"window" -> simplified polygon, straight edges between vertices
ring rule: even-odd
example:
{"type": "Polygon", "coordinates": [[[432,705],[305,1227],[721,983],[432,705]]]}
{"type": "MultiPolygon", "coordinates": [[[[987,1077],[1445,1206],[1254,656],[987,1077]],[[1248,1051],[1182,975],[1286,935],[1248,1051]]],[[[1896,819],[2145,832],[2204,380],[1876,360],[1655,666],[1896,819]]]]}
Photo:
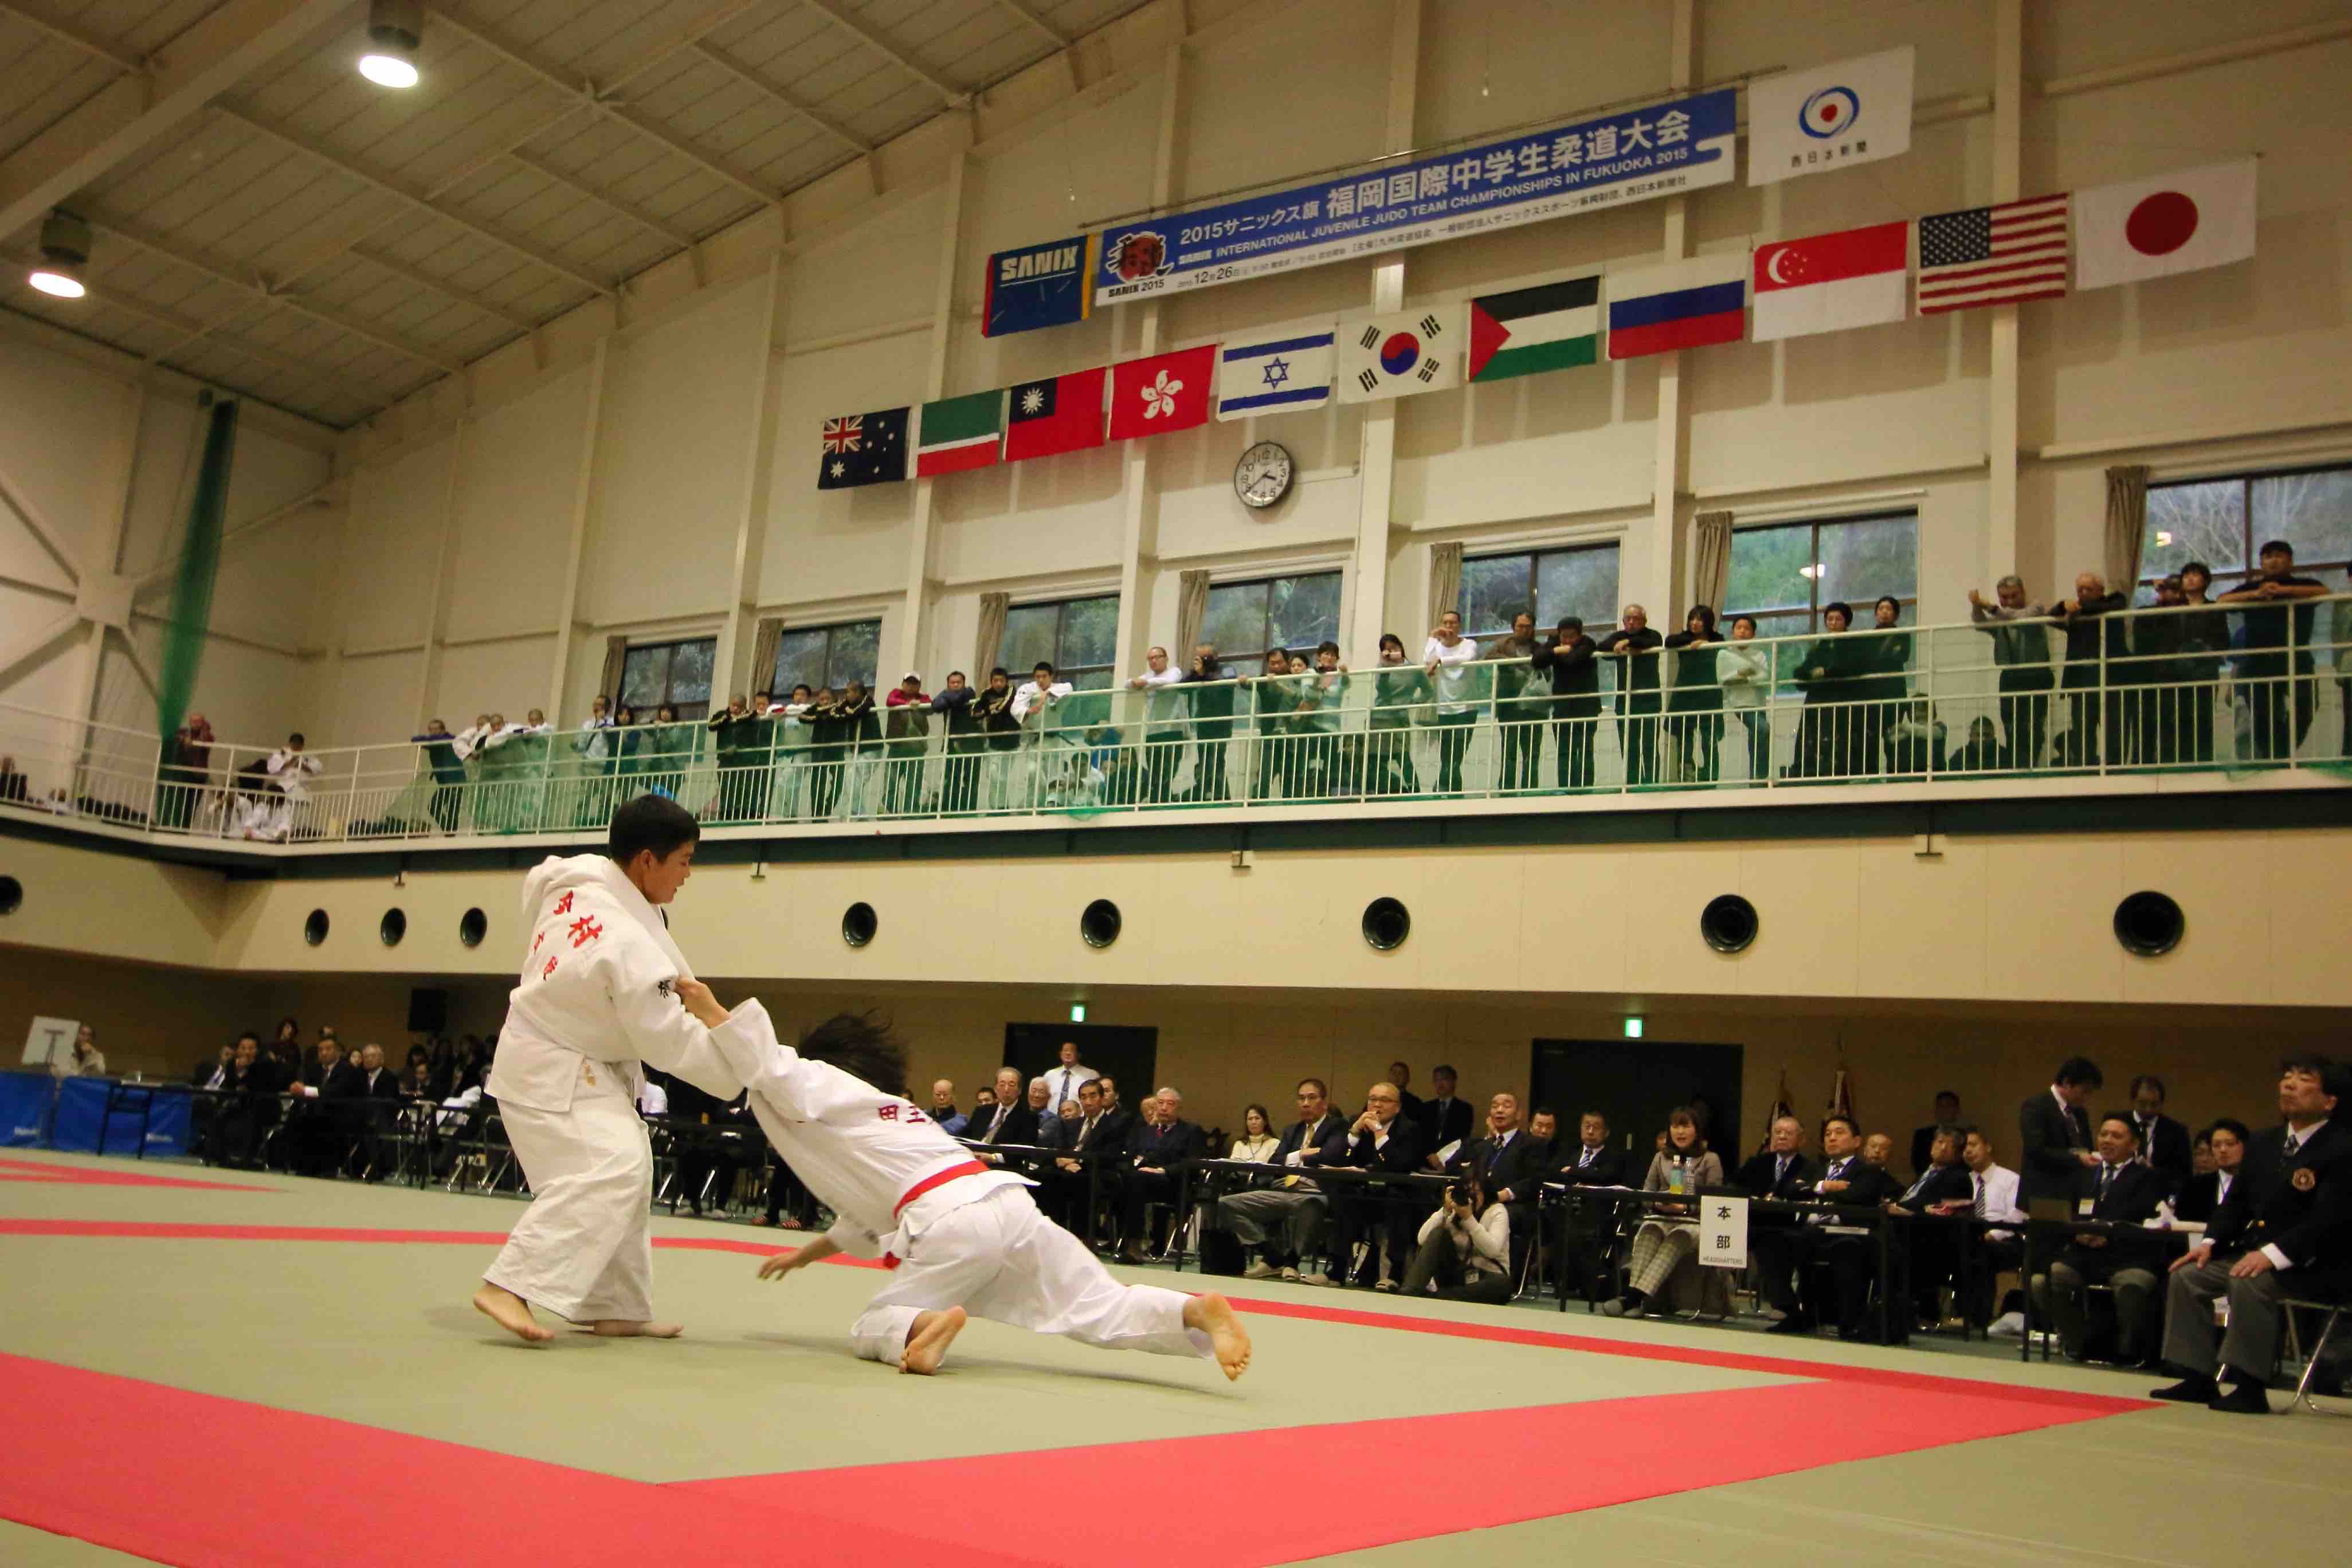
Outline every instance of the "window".
{"type": "Polygon", "coordinates": [[[625,658],[620,702],[634,709],[640,721],[650,721],[658,706],[666,702],[674,706],[681,721],[708,717],[715,658],[715,637],[705,637],[629,647],[625,658]]]}
{"type": "Polygon", "coordinates": [[[2155,582],[2192,560],[2201,560],[2214,570],[2213,596],[2238,587],[2258,565],[2257,551],[2263,541],[2284,540],[2294,548],[2296,574],[2321,579],[2334,590],[2352,556],[2352,468],[2336,468],[2149,485],[2137,603],[2153,604],[2155,582]]]}
{"type": "Polygon", "coordinates": [[[1000,659],[1016,686],[1025,680],[1037,661],[1053,663],[1060,679],[1083,690],[1110,688],[1118,605],[1117,595],[1013,606],[1006,614],[1000,659]]]}
{"type": "Polygon", "coordinates": [[[1872,623],[1868,606],[1881,596],[1892,595],[1909,612],[1916,609],[1917,592],[1917,523],[1916,511],[1741,529],[1734,533],[1726,606],[1718,606],[1723,631],[1738,613],[1756,616],[1759,637],[1800,635],[1822,630],[1821,610],[1839,600],[1853,606],[1855,626],[1866,629],[1872,623]]]}
{"type": "MultiPolygon", "coordinates": [[[[1481,641],[1507,635],[1517,614],[1532,614],[1540,628],[1551,628],[1568,615],[1580,617],[1597,637],[1616,624],[1618,616],[1619,546],[1612,543],[1464,560],[1460,603],[1465,635],[1481,641]]],[[[1419,652],[1410,638],[1408,648],[1419,652]]]]}
{"type": "Polygon", "coordinates": [[[859,679],[872,691],[877,677],[880,620],[877,619],[822,626],[786,628],[779,635],[770,691],[780,700],[786,698],[795,685],[805,684],[814,689],[827,687],[838,693],[848,679],[859,679]]]}
{"type": "MultiPolygon", "coordinates": [[[[1276,648],[1309,653],[1323,640],[1338,641],[1342,574],[1330,571],[1213,585],[1210,592],[1199,636],[1216,647],[1228,676],[1262,675],[1266,654],[1276,648]]],[[[1172,662],[1187,665],[1191,650],[1170,649],[1172,662]]]]}

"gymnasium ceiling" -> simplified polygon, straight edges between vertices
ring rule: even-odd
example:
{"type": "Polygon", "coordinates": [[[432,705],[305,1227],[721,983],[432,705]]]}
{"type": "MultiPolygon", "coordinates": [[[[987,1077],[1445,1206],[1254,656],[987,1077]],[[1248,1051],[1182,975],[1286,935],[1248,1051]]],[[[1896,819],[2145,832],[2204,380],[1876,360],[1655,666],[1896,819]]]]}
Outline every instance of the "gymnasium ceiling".
{"type": "Polygon", "coordinates": [[[348,426],[904,133],[1136,8],[1141,0],[460,0],[426,6],[416,89],[389,91],[357,76],[369,8],[358,0],[0,0],[0,306],[340,428],[348,426]],[[82,300],[51,300],[24,280],[52,205],[79,213],[96,231],[82,300]]]}

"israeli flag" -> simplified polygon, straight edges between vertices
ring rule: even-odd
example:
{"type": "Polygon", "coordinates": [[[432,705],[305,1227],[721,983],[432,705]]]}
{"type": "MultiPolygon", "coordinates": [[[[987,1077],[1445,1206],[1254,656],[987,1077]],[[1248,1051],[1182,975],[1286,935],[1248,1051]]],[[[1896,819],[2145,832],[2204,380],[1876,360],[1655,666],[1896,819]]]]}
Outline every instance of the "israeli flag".
{"type": "Polygon", "coordinates": [[[1334,333],[1327,331],[1253,343],[1225,345],[1219,356],[1216,417],[1223,421],[1321,407],[1329,401],[1334,366],[1334,333]]]}

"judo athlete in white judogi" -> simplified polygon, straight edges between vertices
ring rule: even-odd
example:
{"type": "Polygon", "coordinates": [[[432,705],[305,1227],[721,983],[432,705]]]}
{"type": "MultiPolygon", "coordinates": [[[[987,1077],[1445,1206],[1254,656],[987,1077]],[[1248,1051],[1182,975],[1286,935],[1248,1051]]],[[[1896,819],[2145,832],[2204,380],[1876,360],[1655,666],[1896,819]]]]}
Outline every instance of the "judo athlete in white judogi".
{"type": "Polygon", "coordinates": [[[548,858],[528,875],[520,906],[528,947],[487,1085],[535,1197],[473,1298],[475,1306],[527,1342],[553,1337],[530,1311],[535,1306],[607,1335],[672,1337],[678,1326],[655,1321],[651,1299],[651,1151],[636,1102],[646,1064],[683,1079],[724,1100],[741,1089],[705,1027],[682,1007],[676,986],[691,973],[656,907],[670,902],[689,874],[698,832],[691,815],[667,799],[649,795],[626,803],[614,814],[608,855],[548,858]]]}
{"type": "Polygon", "coordinates": [[[805,1036],[797,1049],[779,1043],[762,1005],[754,999],[728,1013],[699,983],[686,978],[677,990],[750,1092],[749,1102],[779,1157],[839,1216],[823,1238],[761,1266],[761,1277],[777,1279],[840,1252],[885,1261],[890,1277],[851,1329],[856,1354],[920,1374],[935,1372],[969,1313],[1103,1348],[1215,1359],[1230,1379],[1249,1364],[1250,1342],[1224,1298],[1118,1282],[1081,1242],[1037,1212],[1024,1177],[981,1163],[904,1096],[905,1047],[886,1030],[858,1018],[839,1016],[805,1036]]]}

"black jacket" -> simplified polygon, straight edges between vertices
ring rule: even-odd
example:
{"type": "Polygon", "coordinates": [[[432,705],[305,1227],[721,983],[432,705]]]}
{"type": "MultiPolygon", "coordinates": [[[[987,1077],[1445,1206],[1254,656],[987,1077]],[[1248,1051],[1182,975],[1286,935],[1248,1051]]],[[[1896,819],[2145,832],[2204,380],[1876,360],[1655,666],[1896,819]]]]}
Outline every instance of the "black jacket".
{"type": "Polygon", "coordinates": [[[1125,1147],[1134,1164],[1169,1171],[1201,1153],[1202,1131],[1197,1125],[1181,1118],[1169,1124],[1137,1122],[1128,1136],[1125,1147]]]}
{"type": "Polygon", "coordinates": [[[2026,1206],[2032,1198],[2072,1195],[2075,1173],[2084,1168],[2077,1154],[2095,1148],[2088,1114],[2078,1108],[2063,1113],[2053,1092],[2046,1088],[2022,1102],[2020,1114],[2020,1207],[2026,1206]]]}
{"type": "Polygon", "coordinates": [[[1956,1161],[1948,1166],[1923,1168],[1913,1183],[1896,1192],[1895,1200],[1915,1214],[1926,1212],[1927,1206],[1937,1203],[1953,1201],[1967,1205],[1973,1201],[1974,1182],[1967,1166],[1956,1161]]]}
{"type": "Polygon", "coordinates": [[[1933,1141],[1937,1130],[1937,1124],[1931,1123],[1914,1131],[1910,1146],[1910,1167],[1916,1176],[1927,1173],[1930,1164],[1933,1141]]]}
{"type": "Polygon", "coordinates": [[[1189,693],[1193,721],[1192,734],[1196,740],[1220,740],[1231,737],[1237,687],[1226,679],[1221,664],[1205,671],[1196,665],[1187,670],[1182,685],[1198,685],[1201,689],[1189,693]]]}
{"type": "Polygon", "coordinates": [[[2159,1113],[2144,1135],[2141,1154],[2143,1162],[2156,1171],[2162,1179],[2166,1196],[2179,1194],[2193,1173],[2190,1131],[2184,1123],[2159,1113]]]}
{"type": "Polygon", "coordinates": [[[1560,720],[1591,719],[1599,713],[1599,679],[1598,646],[1591,637],[1580,634],[1570,646],[1568,654],[1557,653],[1553,635],[1538,636],[1531,658],[1531,668],[1549,672],[1553,692],[1552,717],[1560,720]]]}
{"type": "Polygon", "coordinates": [[[987,737],[990,749],[1006,751],[1017,749],[1019,742],[1019,726],[1009,711],[1014,693],[1009,685],[1002,691],[984,687],[975,693],[969,712],[987,737]]]}
{"type": "MultiPolygon", "coordinates": [[[[2076,1215],[2133,1227],[2154,1216],[2166,1191],[2162,1178],[2153,1170],[2134,1161],[2116,1168],[2103,1196],[2100,1192],[2104,1165],[2078,1169],[2074,1190],[2076,1215]],[[2088,1199],[2093,1205],[2087,1217],[2082,1215],[2081,1203],[2088,1199]]],[[[2098,1249],[2113,1260],[2151,1261],[2163,1252],[2159,1237],[2145,1231],[2120,1230],[2109,1237],[2107,1247],[2098,1249]]]]}
{"type": "MultiPolygon", "coordinates": [[[[1420,1169],[1425,1147],[1421,1129],[1400,1114],[1390,1123],[1389,1135],[1384,1143],[1377,1144],[1371,1135],[1344,1137],[1340,1154],[1332,1163],[1406,1174],[1420,1169]]],[[[1351,1130],[1355,1123],[1351,1121],[1347,1125],[1351,1130]]]]}
{"type": "Polygon", "coordinates": [[[1840,1161],[1824,1158],[1819,1169],[1794,1195],[1853,1208],[1874,1208],[1899,1196],[1902,1189],[1883,1168],[1868,1164],[1857,1152],[1843,1158],[1843,1171],[1840,1161]],[[1827,1193],[1820,1191],[1821,1183],[1843,1180],[1846,1184],[1841,1191],[1827,1193]]]}
{"type": "MultiPolygon", "coordinates": [[[[1035,1115],[1025,1103],[1017,1103],[1005,1112],[993,1142],[997,1144],[1034,1144],[1037,1142],[1038,1127],[1035,1115]]],[[[984,1108],[986,1114],[975,1110],[971,1122],[965,1129],[964,1138],[973,1142],[985,1142],[987,1132],[1001,1107],[984,1108]]]]}
{"type": "Polygon", "coordinates": [[[1446,1168],[1449,1172],[1477,1171],[1486,1194],[1491,1198],[1506,1189],[1511,1190],[1513,1205],[1534,1203],[1544,1174],[1549,1145],[1537,1142],[1523,1128],[1515,1132],[1496,1154],[1491,1133],[1466,1143],[1446,1168]]]}
{"type": "Polygon", "coordinates": [[[1591,1162],[1580,1167],[1577,1164],[1584,1148],[1580,1141],[1562,1148],[1555,1148],[1551,1178],[1570,1184],[1610,1186],[1627,1184],[1624,1180],[1625,1157],[1623,1152],[1612,1144],[1605,1143],[1596,1151],[1591,1162]]]}
{"type": "Polygon", "coordinates": [[[2175,1203],[2175,1216],[2183,1223],[2209,1224],[2219,1205],[2220,1172],[2212,1171],[2191,1176],[2182,1188],[2175,1203]]]}
{"type": "Polygon", "coordinates": [[[1780,1156],[1766,1149],[1741,1164],[1731,1179],[1733,1184],[1757,1198],[1790,1199],[1806,1194],[1813,1165],[1801,1152],[1790,1155],[1787,1173],[1776,1178],[1776,1163],[1780,1156]]]}
{"type": "Polygon", "coordinates": [[[2352,1137],[2340,1115],[2319,1129],[2290,1157],[2284,1152],[2285,1127],[2273,1128],[2254,1137],[2230,1192],[2209,1223],[2205,1237],[2224,1256],[2276,1245],[2296,1268],[2340,1268],[2352,1264],[2352,1137]]]}
{"type": "Polygon", "coordinates": [[[1665,637],[1664,646],[1676,653],[1674,690],[1667,703],[1670,711],[1698,711],[1718,710],[1722,705],[1722,691],[1717,682],[1716,658],[1724,638],[1718,636],[1702,636],[1684,629],[1665,637]]]}
{"type": "MultiPolygon", "coordinates": [[[[1433,1098],[1421,1101],[1417,1114],[1409,1118],[1416,1124],[1424,1153],[1433,1152],[1451,1142],[1468,1140],[1472,1131],[1472,1117],[1469,1102],[1457,1095],[1450,1100],[1441,1101],[1433,1098]]],[[[1406,1115],[1401,1111],[1400,1120],[1407,1120],[1406,1115]]]]}
{"type": "Polygon", "coordinates": [[[1646,626],[1637,633],[1617,628],[1600,640],[1596,647],[1601,655],[1617,657],[1621,661],[1617,668],[1618,711],[1626,711],[1626,692],[1633,692],[1633,711],[1657,711],[1657,691],[1660,682],[1662,660],[1657,652],[1664,641],[1659,633],[1646,626]]]}

